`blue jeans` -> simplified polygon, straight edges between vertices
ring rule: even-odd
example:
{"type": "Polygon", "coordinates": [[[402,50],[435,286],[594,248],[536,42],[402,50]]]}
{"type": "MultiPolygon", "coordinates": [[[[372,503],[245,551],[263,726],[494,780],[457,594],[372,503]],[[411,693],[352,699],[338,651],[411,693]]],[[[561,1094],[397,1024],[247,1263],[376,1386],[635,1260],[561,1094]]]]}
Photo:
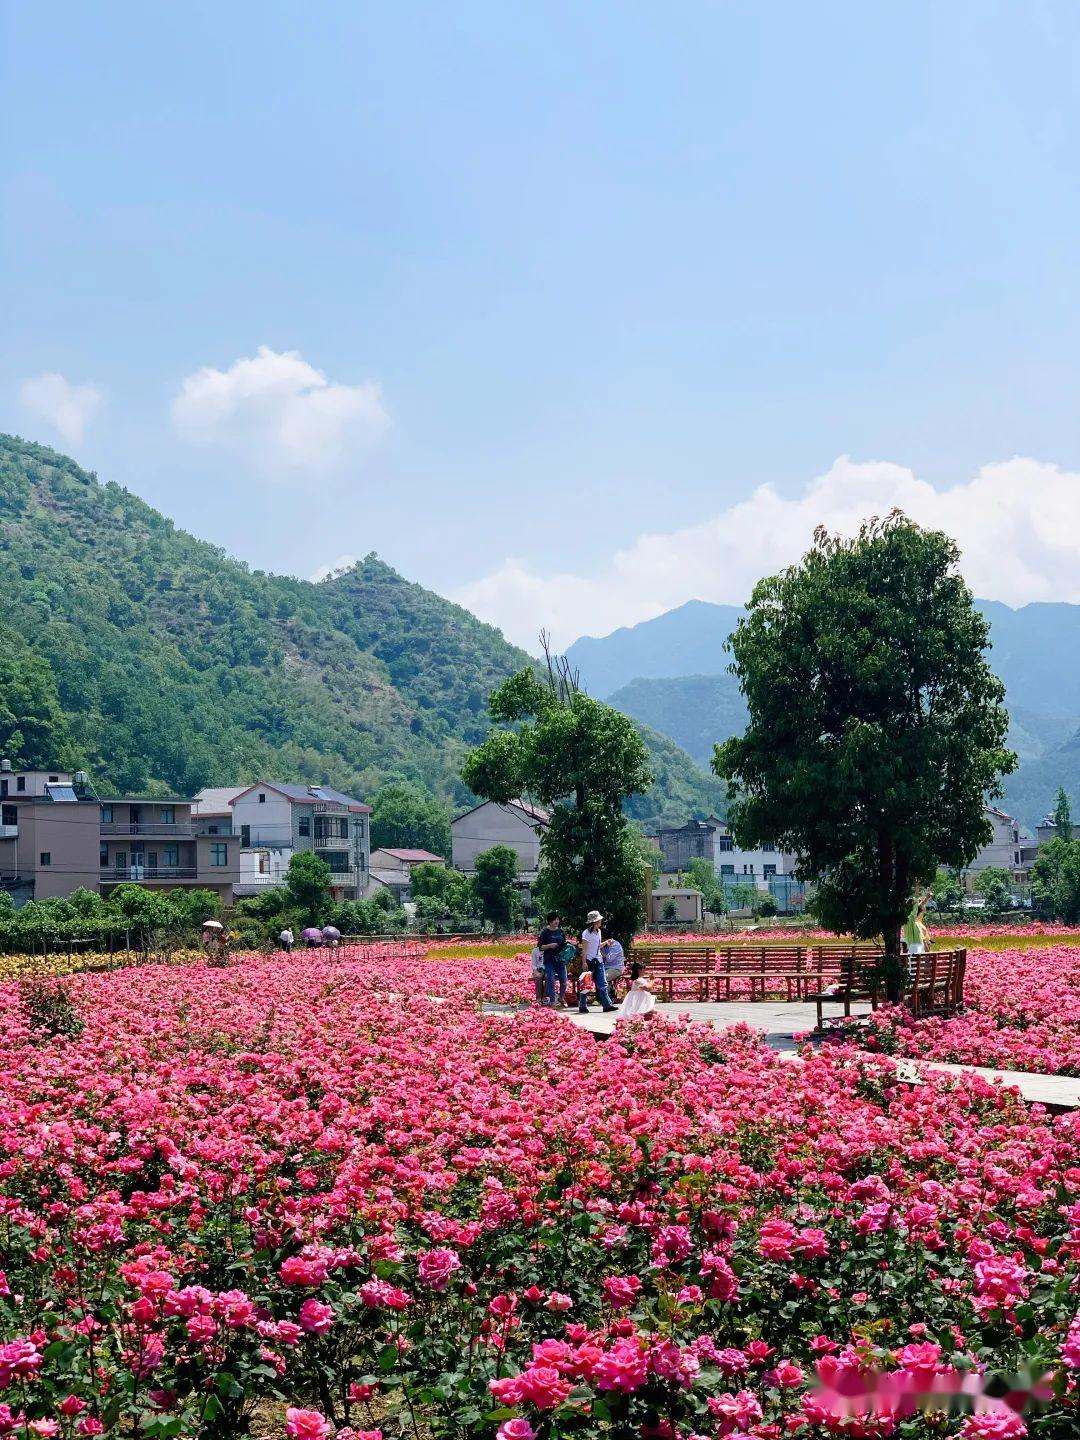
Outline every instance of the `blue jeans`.
{"type": "Polygon", "coordinates": [[[606,970],[601,959],[589,963],[589,969],[594,981],[597,997],[605,1009],[611,1008],[612,1004],[607,984],[606,970]]]}
{"type": "Polygon", "coordinates": [[[565,1000],[567,977],[566,964],[562,959],[546,952],[544,959],[545,983],[545,1004],[551,1006],[555,1001],[555,980],[559,981],[559,1001],[565,1000]]]}

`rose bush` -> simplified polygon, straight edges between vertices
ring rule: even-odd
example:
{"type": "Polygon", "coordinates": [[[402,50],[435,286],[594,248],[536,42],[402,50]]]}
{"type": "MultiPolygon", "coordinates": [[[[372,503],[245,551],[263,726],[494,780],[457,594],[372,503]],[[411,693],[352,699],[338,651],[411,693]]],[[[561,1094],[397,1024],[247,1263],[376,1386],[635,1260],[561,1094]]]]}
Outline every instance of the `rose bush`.
{"type": "Polygon", "coordinates": [[[604,1045],[545,1011],[483,1016],[467,1002],[528,987],[503,961],[434,966],[358,951],[76,975],[64,982],[83,1028],[42,1041],[32,1030],[15,984],[0,990],[0,1435],[239,1436],[262,1398],[283,1402],[281,1433],[301,1437],[425,1434],[529,1440],[533,1437],[870,1436],[1074,1436],[1080,1423],[1080,1121],[1049,1117],[976,1079],[898,1084],[888,1059],[828,1049],[799,1066],[781,1061],[747,1031],[661,1023],[624,1027],[604,1045]],[[425,999],[436,984],[457,1004],[425,999]]]}
{"type": "Polygon", "coordinates": [[[858,1045],[891,1053],[963,1064],[1080,1076],[1080,954],[1074,947],[1058,944],[1033,949],[994,951],[969,949],[965,986],[965,1012],[951,1017],[929,1017],[913,1022],[909,1012],[898,1007],[879,1010],[866,1024],[858,1023],[858,1045]]]}

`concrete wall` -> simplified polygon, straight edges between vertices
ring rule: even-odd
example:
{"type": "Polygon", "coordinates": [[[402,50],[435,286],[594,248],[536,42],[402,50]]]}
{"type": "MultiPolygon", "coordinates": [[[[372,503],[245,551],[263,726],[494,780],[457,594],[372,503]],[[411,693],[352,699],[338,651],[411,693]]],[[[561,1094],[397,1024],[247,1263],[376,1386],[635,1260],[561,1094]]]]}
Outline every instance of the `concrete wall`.
{"type": "Polygon", "coordinates": [[[35,900],[66,896],[79,887],[98,891],[99,811],[97,802],[61,804],[44,801],[19,804],[19,831],[17,845],[17,866],[21,879],[33,878],[35,900]],[[48,865],[40,864],[43,853],[49,857],[48,865]]]}
{"type": "Polygon", "coordinates": [[[539,862],[540,841],[536,822],[515,809],[488,802],[452,822],[452,863],[455,868],[468,872],[475,870],[476,856],[498,844],[507,845],[517,853],[519,874],[535,875],[539,862]]]}
{"type": "Polygon", "coordinates": [[[232,808],[232,827],[235,835],[239,837],[245,824],[250,830],[250,848],[310,848],[310,842],[298,847],[295,832],[296,818],[293,813],[301,807],[294,806],[285,796],[267,786],[258,786],[234,801],[232,808]],[[263,803],[258,800],[261,793],[266,797],[263,803]]]}

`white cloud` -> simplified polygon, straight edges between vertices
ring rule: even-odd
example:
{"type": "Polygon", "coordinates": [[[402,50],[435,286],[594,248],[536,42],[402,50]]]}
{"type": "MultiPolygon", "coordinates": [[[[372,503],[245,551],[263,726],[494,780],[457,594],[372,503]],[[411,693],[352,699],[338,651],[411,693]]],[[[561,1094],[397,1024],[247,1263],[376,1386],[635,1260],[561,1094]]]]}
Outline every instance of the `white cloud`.
{"type": "Polygon", "coordinates": [[[19,384],[18,397],[21,405],[28,413],[50,425],[67,444],[78,445],[82,442],[87,424],[101,408],[105,398],[103,388],[91,383],[72,384],[61,373],[48,372],[25,380],[19,384]]]}
{"type": "Polygon", "coordinates": [[[383,434],[390,422],[377,384],[371,382],[349,385],[334,383],[294,351],[280,353],[261,345],[255,356],[237,359],[226,371],[207,366],[186,377],[171,407],[175,431],[191,443],[230,449],[269,473],[319,475],[332,471],[360,452],[365,451],[383,434]]]}
{"type": "Polygon", "coordinates": [[[939,491],[906,468],[887,462],[857,463],[843,456],[799,495],[787,500],[768,484],[701,524],[666,533],[649,533],[608,559],[599,575],[546,574],[511,556],[492,574],[457,590],[452,598],[503,629],[507,636],[535,652],[538,627],[550,628],[556,646],[565,646],[582,634],[602,635],[652,617],[694,598],[724,603],[744,603],[757,579],[797,560],[810,545],[815,527],[823,524],[831,531],[852,535],[863,520],[898,507],[919,523],[948,532],[962,548],[961,569],[976,595],[1016,605],[1039,600],[1080,601],[1080,474],[1023,457],[985,466],[971,479],[939,491]]]}
{"type": "Polygon", "coordinates": [[[311,582],[317,583],[343,570],[351,569],[357,562],[358,557],[352,554],[344,553],[329,563],[320,565],[309,577],[311,582]]]}

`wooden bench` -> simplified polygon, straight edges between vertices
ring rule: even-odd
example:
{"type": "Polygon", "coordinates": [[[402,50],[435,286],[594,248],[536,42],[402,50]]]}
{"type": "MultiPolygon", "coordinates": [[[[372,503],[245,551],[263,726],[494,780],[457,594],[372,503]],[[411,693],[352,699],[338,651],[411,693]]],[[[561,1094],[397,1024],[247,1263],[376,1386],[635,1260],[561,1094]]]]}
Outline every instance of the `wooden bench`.
{"type": "Polygon", "coordinates": [[[963,1006],[963,992],[967,953],[965,949],[950,951],[930,952],[910,957],[910,984],[906,997],[907,1002],[914,1018],[932,1014],[944,1015],[953,1014],[963,1006]]]}
{"type": "Polygon", "coordinates": [[[674,988],[676,980],[688,982],[698,1001],[707,1000],[709,982],[715,971],[716,951],[710,947],[659,947],[651,946],[634,947],[632,960],[642,965],[659,1000],[670,1001],[674,999],[674,988]]]}
{"type": "Polygon", "coordinates": [[[804,946],[763,945],[759,946],[730,946],[718,951],[716,968],[710,987],[717,1002],[748,998],[752,1002],[765,1000],[769,994],[782,994],[785,999],[794,1000],[800,997],[806,981],[806,951],[804,946]],[[739,991],[733,994],[733,985],[739,986],[739,991]],[[749,991],[748,996],[742,988],[747,986],[749,991]]]}
{"type": "Polygon", "coordinates": [[[807,988],[804,998],[815,1003],[818,1031],[823,1027],[823,1005],[830,1003],[842,1004],[844,1017],[850,1018],[853,1001],[869,1001],[873,1010],[877,1008],[880,989],[878,970],[882,956],[881,948],[873,944],[854,942],[845,944],[826,944],[809,947],[809,966],[816,982],[813,988],[807,988]]]}
{"type": "MultiPolygon", "coordinates": [[[[903,998],[915,1019],[931,1014],[944,1015],[953,1014],[962,1008],[967,954],[966,949],[925,953],[908,957],[909,977],[903,998]]],[[[873,1010],[877,1008],[880,992],[880,983],[876,975],[868,974],[857,955],[853,954],[843,961],[846,971],[839,980],[807,996],[816,1003],[818,1031],[822,1029],[822,1006],[827,1003],[843,1003],[845,1019],[850,1017],[852,1000],[869,1000],[873,1010]]]]}

